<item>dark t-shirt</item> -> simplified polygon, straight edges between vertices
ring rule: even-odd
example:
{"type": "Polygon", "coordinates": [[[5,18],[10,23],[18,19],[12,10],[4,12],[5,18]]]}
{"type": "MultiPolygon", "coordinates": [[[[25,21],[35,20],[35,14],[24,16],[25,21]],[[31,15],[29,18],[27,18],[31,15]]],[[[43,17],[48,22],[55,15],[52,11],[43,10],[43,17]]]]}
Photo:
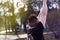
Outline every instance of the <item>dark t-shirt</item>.
{"type": "Polygon", "coordinates": [[[44,28],[42,23],[40,21],[36,26],[36,28],[30,29],[30,32],[33,37],[34,40],[44,40],[43,34],[43,30],[44,28]]]}

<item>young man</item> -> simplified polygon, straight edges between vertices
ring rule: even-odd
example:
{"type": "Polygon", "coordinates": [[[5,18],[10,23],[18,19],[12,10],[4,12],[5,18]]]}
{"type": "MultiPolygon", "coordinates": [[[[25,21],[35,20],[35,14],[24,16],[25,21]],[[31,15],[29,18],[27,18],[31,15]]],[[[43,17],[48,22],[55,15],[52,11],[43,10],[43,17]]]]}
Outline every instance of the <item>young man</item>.
{"type": "Polygon", "coordinates": [[[36,18],[36,15],[32,14],[30,16],[28,20],[28,23],[30,27],[30,31],[29,34],[30,40],[44,40],[43,34],[43,30],[45,26],[47,13],[47,0],[43,0],[43,5],[38,16],[36,18]]]}
{"type": "Polygon", "coordinates": [[[29,21],[30,29],[30,33],[29,33],[31,40],[32,40],[33,37],[33,40],[44,40],[43,34],[43,30],[44,28],[42,23],[38,21],[37,17],[35,16],[31,16],[28,21],[29,21]]]}

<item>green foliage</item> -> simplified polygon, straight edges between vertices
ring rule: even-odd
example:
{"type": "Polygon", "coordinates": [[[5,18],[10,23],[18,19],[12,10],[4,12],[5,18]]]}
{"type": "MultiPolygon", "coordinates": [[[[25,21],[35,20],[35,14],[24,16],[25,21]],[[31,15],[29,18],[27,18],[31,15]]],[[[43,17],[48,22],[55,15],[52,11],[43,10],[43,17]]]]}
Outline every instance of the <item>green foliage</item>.
{"type": "Polygon", "coordinates": [[[1,6],[1,2],[0,4],[1,6]]]}
{"type": "Polygon", "coordinates": [[[25,16],[24,7],[19,9],[19,14],[21,21],[21,23],[24,23],[25,16]]]}
{"type": "Polygon", "coordinates": [[[32,6],[31,5],[31,1],[29,0],[28,1],[27,5],[28,7],[27,6],[28,10],[26,12],[26,21],[27,21],[29,16],[33,10],[32,6]]]}
{"type": "MultiPolygon", "coordinates": [[[[5,7],[8,8],[8,12],[12,13],[12,16],[5,16],[4,14],[3,18],[4,16],[4,20],[3,24],[4,22],[3,26],[5,23],[5,29],[7,24],[8,26],[6,27],[9,27],[9,22],[12,24],[10,25],[11,27],[15,24],[16,18],[14,12],[14,3],[10,3],[9,1],[5,2],[4,4],[0,3],[0,4],[3,8],[4,11],[3,11],[5,15],[7,12],[6,13],[4,9],[5,7]],[[8,21],[7,23],[5,22],[8,21]],[[6,19],[6,20],[5,21],[5,19],[6,19]]],[[[13,1],[14,0],[12,0],[12,1],[13,1]]]]}
{"type": "Polygon", "coordinates": [[[0,28],[3,24],[3,20],[0,16],[0,28]]]}
{"type": "Polygon", "coordinates": [[[29,0],[27,4],[28,7],[26,8],[28,9],[25,13],[24,8],[24,7],[19,9],[19,13],[21,21],[21,23],[25,24],[26,23],[28,18],[31,13],[31,11],[33,11],[32,7],[30,2],[32,1],[29,0]]]}

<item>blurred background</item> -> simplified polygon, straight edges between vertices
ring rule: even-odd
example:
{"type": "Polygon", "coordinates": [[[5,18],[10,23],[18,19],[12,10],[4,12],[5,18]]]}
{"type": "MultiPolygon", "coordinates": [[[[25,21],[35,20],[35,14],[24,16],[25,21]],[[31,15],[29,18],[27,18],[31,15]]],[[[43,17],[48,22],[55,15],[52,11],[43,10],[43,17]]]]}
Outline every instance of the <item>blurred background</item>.
{"type": "MultiPolygon", "coordinates": [[[[42,6],[43,5],[42,0],[0,0],[0,39],[3,40],[27,40],[28,38],[27,39],[27,34],[29,29],[29,25],[27,23],[28,16],[30,15],[32,11],[35,11],[36,13],[36,15],[38,15],[42,6]]],[[[46,23],[46,28],[44,30],[44,34],[45,40],[60,40],[59,36],[60,38],[60,0],[48,0],[47,4],[48,8],[48,13],[46,23]]]]}

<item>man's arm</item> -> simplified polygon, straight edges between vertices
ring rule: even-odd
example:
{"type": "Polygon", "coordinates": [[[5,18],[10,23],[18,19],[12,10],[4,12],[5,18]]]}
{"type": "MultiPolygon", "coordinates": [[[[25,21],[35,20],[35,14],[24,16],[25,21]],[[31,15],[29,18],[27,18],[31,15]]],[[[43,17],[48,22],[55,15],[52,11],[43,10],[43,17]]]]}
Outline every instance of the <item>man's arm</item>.
{"type": "Polygon", "coordinates": [[[41,9],[40,8],[40,12],[38,16],[37,15],[38,20],[42,22],[43,26],[45,26],[47,15],[47,10],[48,12],[47,5],[47,0],[43,0],[43,5],[41,9]]]}

